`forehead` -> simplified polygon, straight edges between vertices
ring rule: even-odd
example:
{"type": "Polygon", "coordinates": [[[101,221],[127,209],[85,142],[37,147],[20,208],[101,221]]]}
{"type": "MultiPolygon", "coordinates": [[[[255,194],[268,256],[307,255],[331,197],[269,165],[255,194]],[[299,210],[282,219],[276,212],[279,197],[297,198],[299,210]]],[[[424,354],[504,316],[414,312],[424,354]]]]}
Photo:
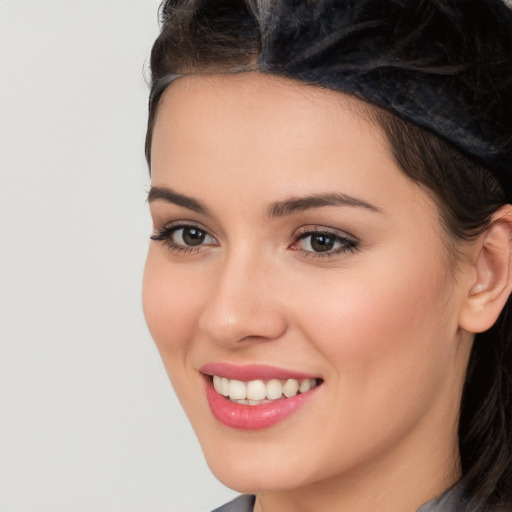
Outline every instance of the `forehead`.
{"type": "Polygon", "coordinates": [[[357,99],[332,91],[273,76],[256,73],[243,73],[236,75],[193,76],[179,79],[168,88],[162,98],[154,129],[152,149],[152,174],[155,179],[161,171],[170,172],[192,166],[195,172],[201,172],[202,160],[208,159],[210,173],[218,165],[224,168],[237,166],[247,179],[251,169],[272,170],[276,179],[289,165],[293,168],[296,178],[316,172],[334,158],[338,158],[339,166],[358,163],[358,167],[374,167],[377,154],[389,166],[394,167],[387,145],[379,128],[369,120],[368,107],[357,99]]]}
{"type": "Polygon", "coordinates": [[[379,127],[371,121],[370,105],[352,96],[317,86],[309,85],[302,82],[274,75],[255,72],[245,72],[236,74],[194,75],[177,79],[165,91],[160,102],[156,125],[162,116],[175,115],[186,109],[191,116],[206,112],[209,102],[211,107],[228,112],[236,111],[242,115],[250,115],[252,124],[257,127],[259,121],[270,121],[277,122],[279,117],[283,122],[302,120],[308,115],[308,122],[321,117],[323,122],[338,115],[337,108],[350,111],[354,114],[354,118],[365,124],[367,128],[380,132],[379,127]]]}
{"type": "Polygon", "coordinates": [[[176,80],[164,94],[155,124],[152,147],[152,186],[167,186],[207,203],[226,200],[245,208],[256,201],[269,203],[307,194],[337,192],[361,198],[384,212],[389,210],[391,215],[406,215],[420,205],[439,223],[437,208],[429,195],[398,168],[382,130],[371,120],[370,105],[341,93],[274,76],[252,72],[233,75],[192,76],[176,80]]]}
{"type": "MultiPolygon", "coordinates": [[[[239,91],[244,91],[244,103],[247,108],[262,107],[262,98],[265,98],[265,102],[283,106],[293,104],[297,106],[306,102],[313,104],[319,109],[323,108],[329,111],[333,103],[339,102],[344,104],[350,102],[364,104],[360,99],[322,87],[308,84],[294,79],[272,74],[267,74],[255,71],[250,72],[207,74],[194,74],[178,78],[167,88],[162,97],[161,106],[167,102],[170,98],[177,97],[183,98],[188,93],[200,93],[208,96],[218,94],[219,98],[224,96],[228,97],[239,91]]],[[[234,97],[234,103],[240,104],[234,97]]]]}

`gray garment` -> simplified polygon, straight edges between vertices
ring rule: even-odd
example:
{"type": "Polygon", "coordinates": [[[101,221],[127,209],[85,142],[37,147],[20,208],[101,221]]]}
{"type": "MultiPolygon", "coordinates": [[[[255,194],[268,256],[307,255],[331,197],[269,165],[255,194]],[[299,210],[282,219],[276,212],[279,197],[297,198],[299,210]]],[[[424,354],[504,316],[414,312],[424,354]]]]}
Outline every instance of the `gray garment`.
{"type": "Polygon", "coordinates": [[[213,512],[252,512],[254,506],[255,500],[255,496],[251,495],[241,495],[228,503],[212,511],[213,512]]]}
{"type": "MultiPolygon", "coordinates": [[[[469,511],[470,504],[470,500],[464,496],[463,488],[460,484],[454,486],[438,497],[421,506],[416,512],[460,512],[469,511]]],[[[255,500],[255,496],[249,495],[242,495],[230,502],[216,509],[211,512],[252,512],[255,500]]]]}

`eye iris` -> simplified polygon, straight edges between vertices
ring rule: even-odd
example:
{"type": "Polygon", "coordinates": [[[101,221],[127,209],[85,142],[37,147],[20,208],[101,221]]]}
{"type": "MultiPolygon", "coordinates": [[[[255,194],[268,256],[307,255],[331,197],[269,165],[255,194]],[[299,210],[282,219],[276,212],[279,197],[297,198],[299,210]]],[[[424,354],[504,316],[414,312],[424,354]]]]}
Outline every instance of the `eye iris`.
{"type": "Polygon", "coordinates": [[[311,236],[311,246],[315,252],[325,252],[331,250],[334,246],[335,242],[335,238],[327,234],[321,233],[311,236]]]}
{"type": "Polygon", "coordinates": [[[182,233],[183,240],[187,245],[191,246],[195,246],[199,245],[204,241],[205,237],[205,232],[196,228],[190,227],[192,228],[187,228],[183,229],[183,235],[182,233]]]}

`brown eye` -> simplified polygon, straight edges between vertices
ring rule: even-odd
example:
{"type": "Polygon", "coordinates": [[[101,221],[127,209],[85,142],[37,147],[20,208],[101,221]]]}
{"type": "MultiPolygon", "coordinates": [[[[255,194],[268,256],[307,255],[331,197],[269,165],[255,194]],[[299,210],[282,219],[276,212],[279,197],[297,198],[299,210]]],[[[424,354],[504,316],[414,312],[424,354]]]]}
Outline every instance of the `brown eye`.
{"type": "Polygon", "coordinates": [[[182,225],[167,226],[153,234],[150,238],[155,241],[160,241],[172,251],[177,252],[193,252],[202,250],[203,246],[219,246],[217,240],[205,230],[195,225],[182,225]]]}
{"type": "Polygon", "coordinates": [[[325,233],[319,233],[310,236],[310,244],[312,249],[316,252],[323,252],[331,250],[334,246],[336,241],[335,237],[329,235],[325,233]]]}
{"type": "Polygon", "coordinates": [[[331,232],[317,231],[313,231],[302,234],[294,245],[298,249],[307,253],[319,254],[324,253],[331,254],[342,253],[349,250],[353,250],[357,247],[358,243],[354,240],[350,238],[341,236],[331,232]]]}
{"type": "Polygon", "coordinates": [[[194,247],[199,246],[205,243],[211,243],[214,241],[213,238],[204,231],[194,226],[188,227],[180,227],[174,230],[173,231],[171,236],[172,242],[177,245],[194,247]]]}
{"type": "Polygon", "coordinates": [[[203,231],[193,227],[188,228],[182,228],[181,230],[182,232],[181,237],[183,241],[186,245],[193,246],[201,245],[205,239],[206,233],[203,231]]]}

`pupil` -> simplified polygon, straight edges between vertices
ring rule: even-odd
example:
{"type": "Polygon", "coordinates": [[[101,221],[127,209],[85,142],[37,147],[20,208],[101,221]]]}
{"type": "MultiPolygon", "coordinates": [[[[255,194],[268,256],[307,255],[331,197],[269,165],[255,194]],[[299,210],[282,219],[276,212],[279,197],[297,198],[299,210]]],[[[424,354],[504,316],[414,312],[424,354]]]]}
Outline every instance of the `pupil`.
{"type": "Polygon", "coordinates": [[[323,234],[319,234],[312,237],[311,244],[312,248],[317,252],[325,252],[331,250],[333,247],[335,242],[334,238],[330,237],[329,235],[323,234]]]}
{"type": "Polygon", "coordinates": [[[204,240],[205,236],[204,232],[196,228],[186,228],[183,232],[183,239],[186,244],[192,246],[196,246],[201,244],[204,240]]]}

